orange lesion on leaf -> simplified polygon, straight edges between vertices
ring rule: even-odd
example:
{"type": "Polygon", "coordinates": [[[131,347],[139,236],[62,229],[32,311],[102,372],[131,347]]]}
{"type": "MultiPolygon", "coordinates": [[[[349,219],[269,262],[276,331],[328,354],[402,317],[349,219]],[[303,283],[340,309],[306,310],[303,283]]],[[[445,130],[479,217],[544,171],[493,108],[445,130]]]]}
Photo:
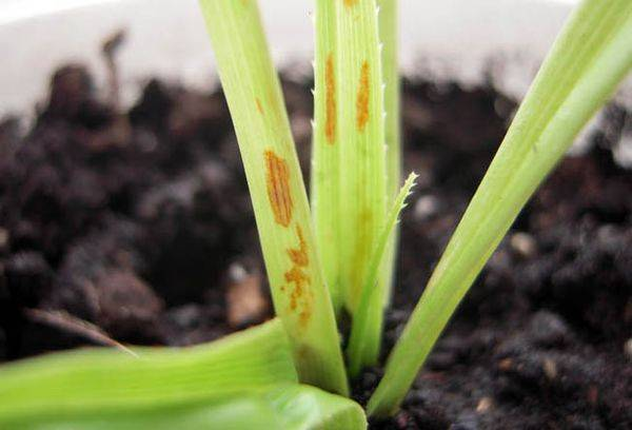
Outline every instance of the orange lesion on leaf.
{"type": "Polygon", "coordinates": [[[308,322],[311,316],[311,309],[306,307],[299,313],[299,321],[301,325],[305,326],[308,322]]]}
{"type": "Polygon", "coordinates": [[[369,77],[370,72],[368,63],[366,60],[362,63],[361,72],[356,101],[356,123],[357,129],[361,132],[363,131],[369,119],[369,102],[370,92],[369,77]]]}
{"type": "Polygon", "coordinates": [[[284,273],[285,281],[292,286],[289,296],[289,307],[292,312],[297,312],[299,317],[299,321],[302,326],[306,325],[310,318],[312,311],[313,293],[309,287],[311,283],[311,277],[306,273],[306,269],[309,265],[309,261],[308,248],[301,228],[297,223],[296,230],[298,241],[298,248],[287,248],[288,255],[292,264],[291,268],[284,273]]]}
{"type": "Polygon", "coordinates": [[[293,284],[294,286],[290,294],[290,309],[295,310],[299,301],[302,301],[303,297],[305,296],[306,290],[305,286],[309,285],[311,281],[310,277],[304,271],[301,267],[295,265],[289,270],[285,274],[285,279],[289,284],[293,284]]]}
{"type": "Polygon", "coordinates": [[[256,106],[258,111],[262,116],[264,113],[264,112],[262,104],[260,99],[258,98],[256,98],[256,106]]]}
{"type": "Polygon", "coordinates": [[[326,139],[329,144],[333,144],[335,140],[336,130],[336,95],[335,93],[336,89],[334,65],[333,59],[333,55],[330,51],[327,58],[325,68],[325,106],[326,110],[325,115],[325,133],[326,139]]]}
{"type": "Polygon", "coordinates": [[[309,262],[309,258],[307,252],[307,245],[301,228],[298,224],[296,227],[297,235],[299,242],[299,249],[289,248],[287,251],[289,256],[291,260],[295,265],[300,267],[304,267],[308,266],[309,262]]]}
{"type": "Polygon", "coordinates": [[[358,2],[360,0],[343,0],[346,7],[351,7],[355,6],[358,2]]]}
{"type": "MultiPolygon", "coordinates": [[[[286,251],[292,266],[284,274],[284,279],[287,284],[279,289],[289,297],[289,310],[297,315],[300,325],[305,326],[311,317],[313,304],[313,293],[310,287],[311,278],[307,269],[310,263],[308,244],[301,226],[296,224],[296,236],[299,243],[294,247],[288,247],[286,251]]],[[[265,151],[267,193],[273,211],[275,222],[288,228],[292,220],[293,205],[289,185],[289,169],[286,161],[269,149],[265,151]]]]}
{"type": "Polygon", "coordinates": [[[289,169],[286,161],[282,158],[278,156],[271,150],[266,150],[264,154],[266,167],[266,181],[268,197],[273,211],[275,222],[285,227],[288,227],[292,219],[293,203],[289,183],[289,169]]]}

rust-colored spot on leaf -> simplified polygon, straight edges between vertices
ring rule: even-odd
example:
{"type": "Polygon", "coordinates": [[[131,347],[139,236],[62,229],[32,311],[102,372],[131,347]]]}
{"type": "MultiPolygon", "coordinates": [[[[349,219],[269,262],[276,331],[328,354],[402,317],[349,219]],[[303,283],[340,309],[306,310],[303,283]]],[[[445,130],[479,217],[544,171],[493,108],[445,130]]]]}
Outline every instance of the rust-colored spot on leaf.
{"type": "Polygon", "coordinates": [[[285,279],[289,284],[294,284],[294,288],[290,294],[290,307],[293,311],[296,309],[298,301],[299,301],[304,297],[305,293],[305,286],[311,282],[310,278],[303,270],[303,269],[297,266],[293,266],[290,270],[285,273],[285,279]]]}
{"type": "Polygon", "coordinates": [[[288,227],[292,219],[293,204],[289,184],[289,169],[286,161],[282,158],[278,156],[271,150],[266,150],[264,154],[266,166],[266,181],[268,197],[273,210],[274,218],[277,223],[285,227],[288,227]]]}
{"type": "Polygon", "coordinates": [[[356,5],[357,4],[359,0],[343,0],[346,7],[352,7],[356,5]]]}
{"type": "Polygon", "coordinates": [[[309,262],[309,258],[307,252],[307,245],[305,241],[301,227],[298,224],[296,227],[297,235],[299,242],[299,248],[295,249],[291,248],[287,250],[291,260],[295,265],[302,267],[308,266],[309,262]]]}
{"type": "Polygon", "coordinates": [[[325,106],[326,110],[325,115],[325,131],[326,139],[329,144],[333,144],[335,142],[336,128],[336,87],[334,66],[333,59],[333,54],[329,53],[326,61],[325,74],[325,106]]]}
{"type": "Polygon", "coordinates": [[[311,308],[305,307],[299,314],[299,321],[301,325],[305,326],[311,317],[311,308]]]}
{"type": "Polygon", "coordinates": [[[256,106],[259,113],[263,115],[264,113],[263,107],[260,99],[258,98],[256,98],[256,106]]]}
{"type": "Polygon", "coordinates": [[[366,60],[362,63],[361,72],[356,102],[356,121],[357,129],[362,132],[364,129],[369,119],[369,98],[370,94],[369,77],[369,66],[366,60]]]}
{"type": "Polygon", "coordinates": [[[298,313],[299,321],[301,325],[305,326],[309,320],[312,313],[313,299],[313,293],[309,287],[311,283],[311,279],[304,269],[309,266],[309,262],[308,247],[301,227],[297,223],[296,230],[298,241],[298,248],[287,248],[288,255],[292,263],[292,267],[284,274],[285,280],[291,287],[289,295],[289,307],[291,311],[298,313]]]}

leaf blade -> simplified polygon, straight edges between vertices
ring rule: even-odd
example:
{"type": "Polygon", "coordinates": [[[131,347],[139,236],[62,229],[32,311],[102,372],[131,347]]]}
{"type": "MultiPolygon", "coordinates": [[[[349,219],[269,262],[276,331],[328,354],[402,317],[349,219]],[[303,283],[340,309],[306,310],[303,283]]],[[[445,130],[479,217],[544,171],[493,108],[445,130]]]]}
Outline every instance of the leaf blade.
{"type": "Polygon", "coordinates": [[[13,430],[133,430],[140,429],[169,430],[174,428],[183,429],[200,429],[243,430],[260,429],[309,430],[361,430],[366,428],[366,417],[362,408],[352,400],[323,391],[311,386],[295,384],[282,384],[269,387],[249,390],[238,395],[222,396],[201,401],[192,401],[155,406],[137,407],[126,407],[115,411],[111,410],[76,411],[72,414],[62,413],[51,413],[37,416],[30,419],[16,420],[7,423],[13,430]]]}
{"type": "Polygon", "coordinates": [[[562,156],[582,127],[615,90],[632,68],[632,2],[621,0],[603,2],[596,0],[584,0],[569,19],[542,66],[490,166],[447,247],[403,333],[388,360],[385,375],[369,402],[367,411],[372,415],[385,415],[395,412],[430,350],[457,306],[525,203],[562,156]]]}
{"type": "Polygon", "coordinates": [[[92,349],[51,354],[0,367],[0,423],[18,419],[46,415],[69,414],[93,410],[100,411],[152,406],[211,398],[284,383],[298,382],[286,334],[280,321],[276,320],[205,345],[183,348],[134,348],[137,357],[113,349],[92,349]]]}
{"type": "Polygon", "coordinates": [[[349,393],[331,300],[323,276],[315,245],[308,201],[283,99],[279,82],[270,58],[256,0],[199,0],[217,60],[219,73],[233,121],[249,187],[275,309],[288,332],[299,374],[301,380],[341,394],[349,393]]]}
{"type": "Polygon", "coordinates": [[[338,93],[340,84],[337,69],[339,55],[337,49],[337,8],[332,0],[316,0],[315,14],[314,105],[314,132],[312,149],[311,194],[312,211],[314,218],[316,240],[321,258],[324,273],[334,308],[339,313],[343,300],[340,281],[339,244],[340,238],[339,221],[341,197],[340,192],[340,170],[341,166],[338,113],[338,93]]]}
{"type": "Polygon", "coordinates": [[[336,2],[338,20],[337,46],[338,50],[337,71],[340,82],[338,86],[340,137],[340,161],[343,168],[340,180],[340,237],[341,283],[347,309],[353,314],[360,298],[360,291],[367,271],[368,260],[386,212],[386,167],[383,86],[376,0],[346,0],[336,2]]]}
{"type": "Polygon", "coordinates": [[[328,393],[313,387],[305,385],[293,385],[270,390],[266,396],[286,422],[284,428],[332,430],[338,429],[345,430],[365,429],[367,425],[365,413],[361,406],[350,399],[328,393]]]}

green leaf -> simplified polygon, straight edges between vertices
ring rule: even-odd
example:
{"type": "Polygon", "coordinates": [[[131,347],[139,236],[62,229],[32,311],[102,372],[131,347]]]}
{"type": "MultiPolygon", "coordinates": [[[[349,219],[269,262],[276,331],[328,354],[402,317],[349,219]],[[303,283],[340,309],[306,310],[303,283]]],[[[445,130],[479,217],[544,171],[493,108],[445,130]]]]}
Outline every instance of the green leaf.
{"type": "MultiPolygon", "coordinates": [[[[379,16],[379,31],[382,55],[382,66],[384,82],[385,128],[386,147],[387,197],[387,205],[392,203],[397,196],[401,180],[400,101],[400,84],[397,55],[398,44],[397,23],[398,0],[378,0],[379,16]]],[[[386,309],[390,303],[394,277],[394,273],[397,256],[399,233],[399,225],[395,225],[394,231],[389,240],[382,263],[378,288],[379,295],[372,304],[376,309],[370,312],[375,316],[369,328],[372,332],[365,338],[369,342],[364,350],[363,359],[364,365],[375,365],[379,361],[383,328],[384,312],[377,309],[377,305],[386,309]]]]}
{"type": "Polygon", "coordinates": [[[382,65],[384,85],[385,125],[385,133],[387,149],[387,192],[391,199],[395,199],[398,193],[401,179],[401,133],[400,100],[401,92],[400,85],[398,53],[398,0],[378,0],[379,16],[379,33],[382,49],[382,65]]]}
{"type": "Polygon", "coordinates": [[[408,177],[392,205],[391,209],[387,216],[370,260],[369,269],[363,285],[361,298],[357,311],[353,320],[348,349],[349,364],[348,366],[351,376],[357,376],[364,365],[375,365],[379,351],[374,348],[381,343],[372,337],[381,335],[381,322],[383,318],[383,309],[381,292],[377,285],[380,281],[380,271],[387,256],[386,252],[390,243],[397,224],[399,215],[406,206],[406,200],[410,193],[417,177],[416,173],[411,173],[408,177]]]}
{"type": "Polygon", "coordinates": [[[279,320],[273,321],[209,344],[185,348],[134,348],[135,356],[112,349],[88,349],[47,355],[0,367],[0,428],[8,428],[7,422],[30,422],[38,417],[71,416],[80,413],[115,413],[132,408],[156,409],[168,404],[205,401],[280,384],[296,383],[298,379],[294,367],[286,334],[279,320]]]}
{"type": "Polygon", "coordinates": [[[346,306],[353,315],[360,300],[362,285],[368,270],[369,260],[386,213],[386,157],[382,69],[379,42],[377,9],[375,0],[343,0],[335,2],[338,16],[336,74],[339,78],[337,88],[340,159],[340,211],[338,218],[340,229],[340,280],[346,306]]]}
{"type": "Polygon", "coordinates": [[[340,240],[340,206],[341,202],[340,185],[341,170],[338,113],[338,94],[340,82],[337,72],[338,52],[336,48],[337,36],[337,13],[335,2],[331,0],[316,0],[314,22],[315,20],[314,101],[314,130],[312,150],[311,191],[312,212],[314,217],[316,240],[332,302],[337,314],[341,310],[343,300],[340,282],[339,246],[340,240]]]}
{"type": "Polygon", "coordinates": [[[316,249],[306,192],[278,79],[271,62],[256,0],[200,0],[202,9],[216,57],[219,74],[234,124],[249,187],[276,313],[282,320],[289,335],[300,380],[337,393],[347,394],[348,388],[332,303],[325,283],[316,249]]]}
{"type": "Polygon", "coordinates": [[[583,126],[608,99],[632,68],[632,2],[628,0],[586,0],[581,3],[570,17],[535,79],[495,157],[447,247],[405,329],[389,358],[385,375],[368,404],[368,412],[372,415],[386,415],[394,412],[404,397],[429,352],[457,306],[529,198],[563,155],[583,126]]]}
{"type": "MultiPolygon", "coordinates": [[[[8,428],[15,430],[134,430],[143,429],[160,430],[183,429],[250,430],[255,429],[318,430],[360,430],[366,428],[366,420],[364,412],[358,404],[347,398],[331,394],[310,386],[294,384],[283,384],[261,389],[252,389],[238,395],[224,396],[202,401],[193,401],[163,405],[131,406],[124,406],[117,410],[80,410],[69,413],[51,411],[46,414],[34,416],[25,419],[6,422],[8,428]]],[[[131,382],[129,389],[134,388],[131,382]]]]}
{"type": "Polygon", "coordinates": [[[301,429],[346,430],[365,429],[367,425],[365,414],[361,406],[349,399],[328,393],[313,387],[304,385],[291,385],[293,386],[280,387],[270,390],[266,397],[273,405],[285,422],[283,429],[301,429]]]}
{"type": "MultiPolygon", "coordinates": [[[[360,298],[362,283],[368,269],[369,260],[387,205],[395,198],[400,182],[399,107],[399,82],[397,70],[396,0],[382,0],[379,16],[379,32],[375,1],[346,1],[317,0],[315,14],[316,33],[315,64],[315,110],[312,174],[312,207],[315,219],[317,240],[334,306],[337,312],[345,301],[348,310],[353,310],[360,298]],[[383,104],[388,102],[385,127],[383,104]],[[387,80],[382,85],[382,67],[387,80]],[[379,38],[382,42],[381,60],[379,38]]],[[[396,233],[389,241],[380,272],[379,299],[374,306],[385,307],[389,300],[395,259],[396,233]]],[[[379,354],[383,315],[380,309],[370,313],[378,318],[369,328],[374,331],[365,339],[373,343],[365,349],[364,359],[366,363],[375,363],[379,354]]]]}
{"type": "Polygon", "coordinates": [[[264,399],[251,395],[245,395],[239,398],[205,401],[204,403],[196,402],[189,404],[164,405],[160,407],[128,408],[116,411],[109,410],[84,412],[78,410],[75,414],[59,413],[51,413],[20,420],[5,422],[8,428],[15,430],[137,430],[145,429],[160,430],[182,429],[209,430],[248,430],[256,428],[277,429],[283,428],[284,422],[275,410],[264,399]]]}

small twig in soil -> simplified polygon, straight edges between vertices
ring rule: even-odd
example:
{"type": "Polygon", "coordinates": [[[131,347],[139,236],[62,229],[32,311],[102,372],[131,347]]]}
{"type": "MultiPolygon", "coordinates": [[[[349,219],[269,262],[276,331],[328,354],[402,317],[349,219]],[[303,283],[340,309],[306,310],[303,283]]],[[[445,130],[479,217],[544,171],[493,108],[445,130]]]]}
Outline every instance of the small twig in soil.
{"type": "Polygon", "coordinates": [[[114,109],[118,111],[120,100],[120,88],[119,75],[115,60],[115,56],[120,47],[124,43],[126,36],[126,31],[121,29],[117,31],[105,40],[102,46],[102,53],[106,64],[108,75],[108,84],[109,102],[114,109]]]}

